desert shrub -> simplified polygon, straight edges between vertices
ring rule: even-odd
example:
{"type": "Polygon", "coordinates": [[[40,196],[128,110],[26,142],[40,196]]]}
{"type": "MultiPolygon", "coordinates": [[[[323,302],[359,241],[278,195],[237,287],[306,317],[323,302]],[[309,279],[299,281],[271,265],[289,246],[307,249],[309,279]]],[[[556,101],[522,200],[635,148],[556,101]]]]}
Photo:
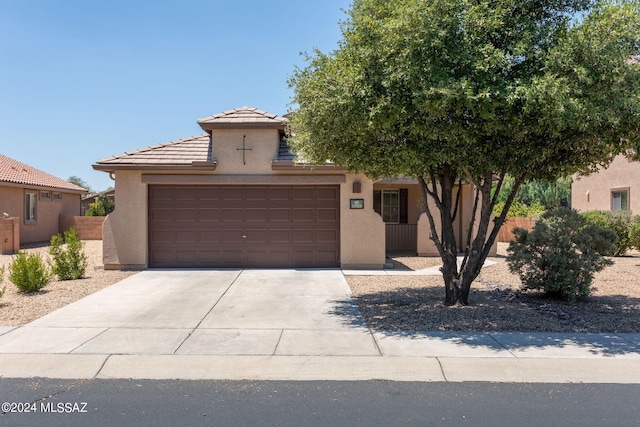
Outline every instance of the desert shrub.
{"type": "Polygon", "coordinates": [[[617,249],[613,256],[619,256],[623,255],[634,246],[630,234],[633,222],[633,219],[629,211],[587,211],[580,214],[591,224],[605,228],[614,232],[617,237],[616,244],[617,249]]]}
{"type": "Polygon", "coordinates": [[[52,236],[50,243],[49,254],[53,257],[52,268],[52,272],[57,275],[60,280],[73,280],[78,279],[84,276],[88,264],[87,257],[82,250],[84,244],[79,238],[75,229],[71,228],[70,230],[64,232],[64,238],[59,234],[52,236]]]}
{"type": "MultiPolygon", "coordinates": [[[[508,218],[515,217],[526,217],[537,216],[545,212],[545,207],[537,203],[534,203],[530,205],[526,205],[523,203],[518,201],[514,201],[510,207],[506,217],[508,218]]],[[[495,216],[499,216],[504,208],[504,202],[499,202],[494,206],[493,213],[495,216]]]]}
{"type": "Polygon", "coordinates": [[[514,230],[515,240],[509,244],[507,261],[511,272],[518,274],[525,288],[529,289],[542,290],[550,297],[559,298],[573,303],[578,299],[589,295],[594,273],[614,263],[602,255],[615,252],[615,235],[612,231],[590,223],[573,209],[557,208],[543,213],[531,232],[520,228],[514,230]]]}
{"type": "Polygon", "coordinates": [[[629,241],[632,247],[640,251],[640,215],[634,216],[630,226],[629,227],[629,241]]]}
{"type": "MultiPolygon", "coordinates": [[[[2,266],[0,266],[0,284],[1,286],[4,282],[5,265],[2,266]]],[[[0,297],[1,299],[6,290],[6,286],[3,286],[1,290],[0,291],[0,297]]]]}
{"type": "Polygon", "coordinates": [[[18,287],[20,291],[29,293],[38,291],[51,282],[53,275],[39,254],[28,254],[22,251],[18,251],[9,266],[9,280],[18,287]]]}

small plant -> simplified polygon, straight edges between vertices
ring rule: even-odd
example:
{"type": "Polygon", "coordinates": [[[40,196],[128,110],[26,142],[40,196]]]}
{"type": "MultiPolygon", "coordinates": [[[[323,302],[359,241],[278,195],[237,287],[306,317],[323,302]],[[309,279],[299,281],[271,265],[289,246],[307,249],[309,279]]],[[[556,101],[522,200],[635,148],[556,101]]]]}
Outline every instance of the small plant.
{"type": "Polygon", "coordinates": [[[629,239],[631,244],[635,249],[640,250],[640,215],[636,215],[633,219],[633,221],[629,229],[629,239]]]}
{"type": "MultiPolygon", "coordinates": [[[[2,266],[0,266],[0,284],[1,286],[4,282],[5,265],[2,266]]],[[[6,286],[2,286],[4,287],[0,290],[0,297],[1,299],[6,290],[6,286]]]]}
{"type": "Polygon", "coordinates": [[[87,257],[82,250],[84,245],[79,238],[75,229],[71,228],[70,230],[64,232],[64,238],[59,234],[52,236],[50,243],[49,253],[53,258],[53,262],[51,265],[53,273],[58,276],[59,280],[75,280],[83,277],[88,264],[87,257]],[[66,249],[64,246],[66,242],[66,249]]]}
{"type": "Polygon", "coordinates": [[[51,282],[53,275],[39,254],[28,254],[22,251],[18,251],[15,256],[9,267],[9,280],[17,286],[20,291],[29,293],[38,291],[51,282]]]}
{"type": "Polygon", "coordinates": [[[632,217],[629,211],[589,211],[580,214],[586,219],[589,224],[593,224],[610,230],[616,234],[617,238],[616,245],[617,248],[616,252],[609,255],[618,256],[623,255],[634,246],[631,235],[634,222],[632,217]]]}
{"type": "Polygon", "coordinates": [[[563,299],[572,303],[578,299],[589,295],[594,273],[614,263],[602,255],[616,252],[615,242],[616,236],[612,231],[587,222],[585,218],[572,209],[556,208],[543,214],[530,232],[519,228],[514,230],[515,240],[509,244],[507,261],[511,272],[518,274],[525,288],[543,290],[547,296],[563,299]]]}

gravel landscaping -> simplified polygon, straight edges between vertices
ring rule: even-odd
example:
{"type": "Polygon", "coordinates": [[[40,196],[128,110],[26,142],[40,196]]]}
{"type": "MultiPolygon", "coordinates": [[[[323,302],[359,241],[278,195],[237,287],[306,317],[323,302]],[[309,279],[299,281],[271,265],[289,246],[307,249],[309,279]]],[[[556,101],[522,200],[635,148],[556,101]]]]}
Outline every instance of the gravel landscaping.
{"type": "MultiPolygon", "coordinates": [[[[510,273],[503,255],[490,259],[498,263],[485,268],[473,285],[469,307],[447,307],[443,306],[444,290],[442,278],[437,276],[350,276],[346,278],[361,312],[370,328],[377,330],[402,331],[424,330],[443,331],[595,332],[640,333],[640,253],[632,252],[628,256],[614,258],[615,264],[596,275],[593,294],[586,300],[572,304],[546,299],[538,292],[522,290],[518,276],[510,273]]],[[[20,293],[14,285],[8,281],[6,271],[4,283],[6,293],[0,300],[0,326],[20,326],[136,273],[129,271],[106,271],[102,269],[102,241],[85,241],[84,251],[90,259],[85,278],[73,281],[54,281],[39,292],[31,294],[20,293]]],[[[395,270],[415,270],[440,265],[440,258],[409,257],[393,257],[395,270]]],[[[47,246],[26,249],[47,256],[47,246]]],[[[8,265],[13,257],[0,254],[0,265],[8,265]]],[[[504,254],[506,245],[500,244],[499,254],[504,254]]]]}
{"type": "MultiPolygon", "coordinates": [[[[640,252],[630,252],[628,256],[613,258],[615,264],[596,274],[592,289],[592,294],[588,299],[572,304],[543,298],[540,292],[523,290],[518,276],[510,273],[505,258],[506,244],[500,244],[498,253],[504,255],[491,258],[496,264],[484,268],[472,286],[469,306],[444,307],[444,287],[442,278],[437,276],[352,276],[347,279],[361,312],[370,328],[377,330],[402,331],[422,330],[439,331],[498,331],[547,332],[640,333],[640,252]]],[[[392,261],[397,269],[420,269],[440,264],[440,259],[411,257],[394,257],[392,261]]]]}
{"type": "MultiPolygon", "coordinates": [[[[106,271],[102,269],[102,241],[84,241],[84,251],[88,258],[88,265],[84,279],[65,281],[53,281],[39,292],[26,294],[18,291],[17,287],[8,281],[8,267],[13,257],[9,255],[0,255],[0,266],[5,265],[6,267],[4,282],[0,287],[6,289],[4,296],[0,300],[0,326],[19,326],[28,323],[53,311],[123,279],[135,273],[130,271],[106,271]]],[[[48,246],[41,245],[24,249],[28,252],[40,253],[44,258],[48,258],[48,246]]]]}

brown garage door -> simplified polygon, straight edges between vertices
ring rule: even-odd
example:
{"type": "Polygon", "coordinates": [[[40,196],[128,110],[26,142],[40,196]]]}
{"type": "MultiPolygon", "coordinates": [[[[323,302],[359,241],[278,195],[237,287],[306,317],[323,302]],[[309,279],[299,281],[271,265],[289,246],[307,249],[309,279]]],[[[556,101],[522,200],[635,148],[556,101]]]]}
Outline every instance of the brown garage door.
{"type": "Polygon", "coordinates": [[[149,246],[151,267],[335,267],[339,265],[339,186],[180,186],[150,185],[149,190],[149,246]]]}

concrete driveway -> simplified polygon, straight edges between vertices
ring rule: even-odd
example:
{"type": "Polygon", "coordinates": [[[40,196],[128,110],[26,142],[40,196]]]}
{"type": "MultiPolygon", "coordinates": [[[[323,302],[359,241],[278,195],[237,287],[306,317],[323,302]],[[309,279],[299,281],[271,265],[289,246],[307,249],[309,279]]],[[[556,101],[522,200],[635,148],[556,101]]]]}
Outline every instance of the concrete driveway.
{"type": "Polygon", "coordinates": [[[366,327],[351,297],[350,291],[340,270],[148,270],[137,274],[0,337],[0,353],[139,354],[307,355],[379,355],[374,339],[366,327]]]}
{"type": "Polygon", "coordinates": [[[575,334],[408,331],[371,331],[366,327],[341,270],[228,270],[149,270],[139,273],[22,327],[0,327],[0,377],[103,378],[273,380],[355,380],[378,379],[410,381],[601,382],[640,383],[640,334],[575,334]]]}

